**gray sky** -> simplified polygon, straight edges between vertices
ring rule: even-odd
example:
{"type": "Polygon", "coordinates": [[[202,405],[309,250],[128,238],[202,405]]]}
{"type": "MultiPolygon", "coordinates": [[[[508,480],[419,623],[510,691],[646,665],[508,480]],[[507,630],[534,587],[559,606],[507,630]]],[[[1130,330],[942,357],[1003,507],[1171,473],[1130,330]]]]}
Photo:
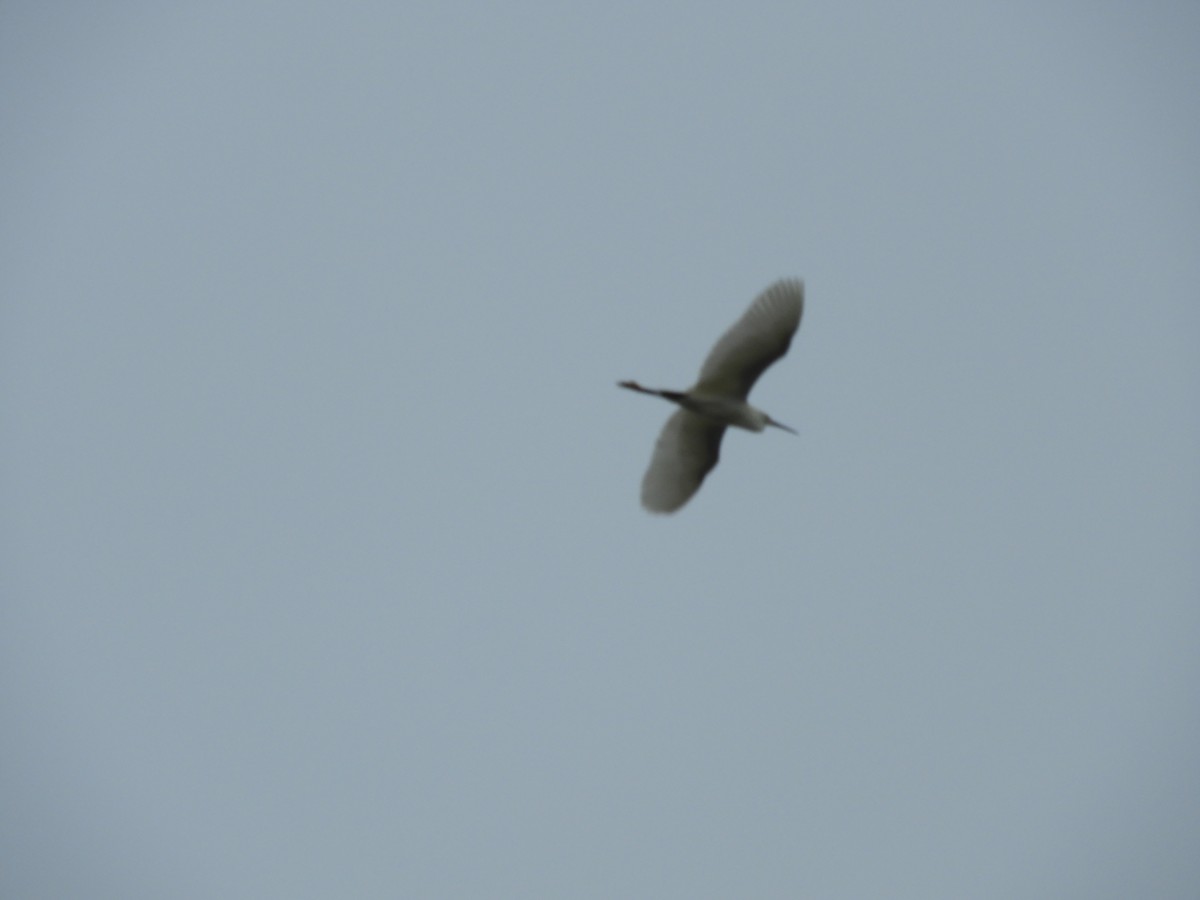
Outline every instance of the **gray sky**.
{"type": "Polygon", "coordinates": [[[1200,884],[1200,122],[1200,10],[1191,3],[659,3],[13,4],[0,6],[0,590],[0,892],[4,897],[173,898],[480,897],[1185,898],[1200,884]],[[685,388],[711,343],[763,287],[783,275],[807,280],[807,311],[791,354],[762,380],[752,399],[802,434],[729,434],[721,464],[689,507],[667,519],[640,510],[637,487],[668,405],[616,389],[618,378],[685,388]]]}

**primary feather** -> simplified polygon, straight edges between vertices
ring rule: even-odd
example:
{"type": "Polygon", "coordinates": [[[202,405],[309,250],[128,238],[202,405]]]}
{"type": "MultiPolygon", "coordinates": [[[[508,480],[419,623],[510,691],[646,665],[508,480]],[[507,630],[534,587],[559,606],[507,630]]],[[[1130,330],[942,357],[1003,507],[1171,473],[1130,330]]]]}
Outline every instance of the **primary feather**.
{"type": "Polygon", "coordinates": [[[758,296],[739,320],[727,330],[710,351],[701,369],[699,380],[692,389],[692,393],[711,393],[735,397],[744,401],[756,381],[769,366],[786,354],[801,319],[804,299],[803,283],[797,280],[782,280],[774,284],[758,296]]]}
{"type": "Polygon", "coordinates": [[[706,476],[718,462],[720,445],[726,429],[724,425],[681,408],[668,419],[657,440],[651,462],[642,480],[641,501],[646,509],[654,512],[667,513],[677,511],[696,493],[706,476]]]}

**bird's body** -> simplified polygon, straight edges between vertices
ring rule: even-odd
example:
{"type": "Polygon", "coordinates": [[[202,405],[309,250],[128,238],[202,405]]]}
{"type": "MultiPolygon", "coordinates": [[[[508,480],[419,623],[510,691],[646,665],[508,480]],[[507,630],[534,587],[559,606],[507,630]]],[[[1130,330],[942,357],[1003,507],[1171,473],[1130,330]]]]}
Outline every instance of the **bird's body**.
{"type": "Polygon", "coordinates": [[[618,382],[620,387],[664,398],[682,407],[664,425],[642,485],[642,503],[649,511],[666,513],[678,510],[693,496],[718,460],[721,440],[727,427],[732,426],[759,433],[769,426],[796,433],[745,401],[752,387],[766,368],[786,354],[803,312],[804,284],[796,279],[777,282],[757,297],[743,316],[721,337],[704,362],[697,383],[687,391],[648,389],[633,381],[618,382]]]}
{"type": "Polygon", "coordinates": [[[686,410],[719,424],[741,428],[753,432],[762,432],[769,424],[791,431],[788,427],[775,422],[764,412],[744,401],[722,396],[699,393],[648,389],[632,381],[622,381],[618,385],[638,392],[659,396],[676,403],[686,410]]]}

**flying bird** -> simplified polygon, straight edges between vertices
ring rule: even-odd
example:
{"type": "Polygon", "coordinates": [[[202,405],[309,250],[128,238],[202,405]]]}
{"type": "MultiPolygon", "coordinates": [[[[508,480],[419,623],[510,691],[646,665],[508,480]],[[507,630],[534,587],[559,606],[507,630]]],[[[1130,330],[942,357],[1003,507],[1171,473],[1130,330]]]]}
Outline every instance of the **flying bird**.
{"type": "Polygon", "coordinates": [[[641,503],[647,510],[657,513],[674,513],[689,501],[718,461],[721,441],[728,425],[759,433],[770,426],[797,433],[747,402],[748,393],[766,369],[786,354],[802,317],[804,294],[803,281],[790,279],[776,282],[756,298],[739,320],[717,341],[704,362],[697,382],[686,391],[648,389],[633,381],[617,382],[620,387],[664,398],[682,407],[665,422],[641,485],[641,503]]]}

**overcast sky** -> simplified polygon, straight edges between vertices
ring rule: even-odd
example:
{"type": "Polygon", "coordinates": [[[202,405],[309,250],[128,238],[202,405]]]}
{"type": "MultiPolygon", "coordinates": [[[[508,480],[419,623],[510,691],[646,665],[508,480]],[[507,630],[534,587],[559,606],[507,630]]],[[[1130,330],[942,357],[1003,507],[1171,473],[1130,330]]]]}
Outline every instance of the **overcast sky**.
{"type": "Polygon", "coordinates": [[[4,2],[0,16],[0,895],[9,898],[914,898],[1194,898],[1200,872],[1200,9],[1194,3],[273,3],[217,0],[198,4],[4,2]],[[801,434],[732,432],[703,491],[676,516],[644,513],[637,489],[668,404],[617,389],[617,379],[686,388],[711,344],[763,287],[783,276],[806,279],[806,314],[789,356],[764,376],[751,399],[801,434]]]}

